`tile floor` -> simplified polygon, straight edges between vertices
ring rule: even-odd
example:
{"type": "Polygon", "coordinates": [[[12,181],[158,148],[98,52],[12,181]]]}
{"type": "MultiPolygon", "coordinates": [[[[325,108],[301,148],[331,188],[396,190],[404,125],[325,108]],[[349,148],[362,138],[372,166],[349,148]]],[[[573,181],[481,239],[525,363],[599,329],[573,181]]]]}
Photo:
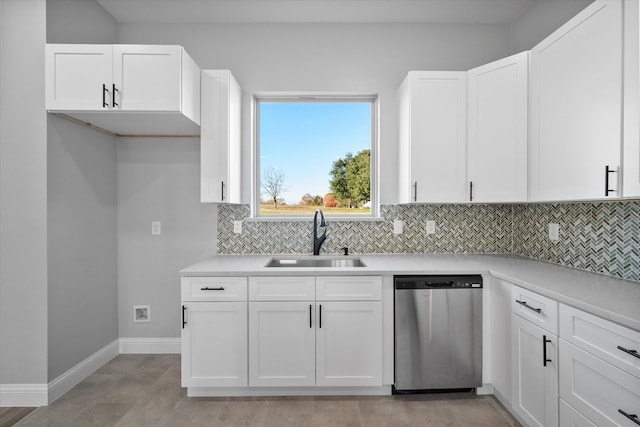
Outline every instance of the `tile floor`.
{"type": "Polygon", "coordinates": [[[217,398],[187,398],[185,389],[180,387],[180,355],[119,355],[51,405],[37,409],[16,425],[21,427],[44,426],[133,426],[175,427],[190,426],[392,426],[515,426],[519,425],[493,397],[467,394],[441,395],[362,397],[217,398]]]}

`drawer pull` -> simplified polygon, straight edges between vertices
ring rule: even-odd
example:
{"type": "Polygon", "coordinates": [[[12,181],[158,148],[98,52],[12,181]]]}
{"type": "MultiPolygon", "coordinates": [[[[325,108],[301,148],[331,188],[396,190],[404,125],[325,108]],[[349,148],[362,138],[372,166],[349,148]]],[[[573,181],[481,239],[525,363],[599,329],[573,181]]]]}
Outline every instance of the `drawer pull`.
{"type": "Polygon", "coordinates": [[[200,291],[223,291],[226,289],[223,287],[212,288],[210,287],[205,287],[200,289],[202,290],[200,291]]]}
{"type": "Polygon", "coordinates": [[[638,415],[634,414],[629,414],[622,410],[623,409],[618,409],[618,412],[623,415],[630,420],[639,425],[640,425],[640,420],[638,419],[638,415]]]}
{"type": "Polygon", "coordinates": [[[630,350],[625,348],[621,346],[617,346],[617,350],[618,349],[637,358],[640,358],[640,355],[637,350],[630,350]]]}
{"type": "Polygon", "coordinates": [[[552,360],[551,359],[547,359],[547,348],[546,344],[552,342],[546,338],[546,335],[543,335],[543,366],[547,367],[547,362],[552,362],[552,360]]]}
{"type": "Polygon", "coordinates": [[[542,309],[538,308],[535,308],[527,304],[527,302],[518,300],[515,300],[515,302],[529,309],[538,313],[541,313],[542,309]]]}

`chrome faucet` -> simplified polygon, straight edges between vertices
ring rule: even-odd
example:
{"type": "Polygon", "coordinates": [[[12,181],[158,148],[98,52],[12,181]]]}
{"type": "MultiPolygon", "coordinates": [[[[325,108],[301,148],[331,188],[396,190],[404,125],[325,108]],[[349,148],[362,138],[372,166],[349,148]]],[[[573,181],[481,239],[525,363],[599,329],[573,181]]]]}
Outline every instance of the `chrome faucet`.
{"type": "Polygon", "coordinates": [[[326,224],[324,216],[320,209],[316,209],[313,220],[313,255],[319,255],[321,246],[326,239],[326,224]],[[318,225],[317,218],[319,213],[320,215],[320,222],[319,226],[323,228],[323,234],[318,238],[318,225]]]}

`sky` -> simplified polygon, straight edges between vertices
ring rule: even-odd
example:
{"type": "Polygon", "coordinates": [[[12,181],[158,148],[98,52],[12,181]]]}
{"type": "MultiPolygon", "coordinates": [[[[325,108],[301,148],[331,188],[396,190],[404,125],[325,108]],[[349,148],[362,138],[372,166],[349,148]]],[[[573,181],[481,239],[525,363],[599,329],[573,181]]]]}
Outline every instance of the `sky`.
{"type": "MultiPolygon", "coordinates": [[[[355,154],[362,150],[371,148],[371,112],[372,104],[368,102],[331,103],[327,102],[264,102],[260,103],[260,125],[259,132],[261,177],[269,168],[276,168],[285,174],[285,191],[282,196],[288,204],[298,204],[305,193],[323,196],[330,191],[330,172],[333,162],[349,153],[355,154]]],[[[267,199],[268,195],[262,194],[262,199],[267,199]]]]}

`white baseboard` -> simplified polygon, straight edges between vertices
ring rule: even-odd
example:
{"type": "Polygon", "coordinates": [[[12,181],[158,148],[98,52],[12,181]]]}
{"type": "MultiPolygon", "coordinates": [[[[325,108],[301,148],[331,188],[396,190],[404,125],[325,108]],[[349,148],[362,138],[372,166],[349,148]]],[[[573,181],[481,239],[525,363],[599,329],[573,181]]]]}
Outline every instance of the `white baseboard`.
{"type": "Polygon", "coordinates": [[[120,343],[119,350],[121,354],[181,354],[181,337],[175,338],[120,338],[120,343]]]}
{"type": "Polygon", "coordinates": [[[48,384],[0,384],[0,407],[36,407],[48,405],[48,384]]]}
{"type": "Polygon", "coordinates": [[[119,347],[119,339],[112,342],[70,369],[52,381],[48,385],[48,404],[52,403],[112,359],[118,355],[119,347]]]}

